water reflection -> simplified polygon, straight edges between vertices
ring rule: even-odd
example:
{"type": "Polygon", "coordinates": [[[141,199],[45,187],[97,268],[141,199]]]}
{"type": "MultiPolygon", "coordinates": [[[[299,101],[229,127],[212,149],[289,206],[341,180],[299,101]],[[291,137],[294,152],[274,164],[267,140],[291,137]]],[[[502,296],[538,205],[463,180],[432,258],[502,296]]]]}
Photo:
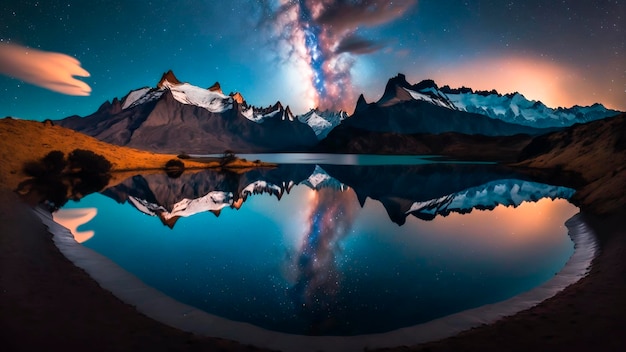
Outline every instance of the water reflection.
{"type": "Polygon", "coordinates": [[[532,182],[508,169],[490,165],[429,164],[406,166],[292,165],[269,170],[256,170],[241,174],[206,171],[182,175],[175,179],[162,175],[135,176],[96,195],[71,204],[67,208],[95,207],[98,214],[84,228],[97,234],[84,243],[110,258],[148,284],[179,300],[220,316],[261,326],[268,329],[308,335],[351,335],[387,331],[423,322],[462,310],[502,300],[535,287],[557,273],[574,250],[562,224],[578,210],[565,200],[551,201],[572,196],[572,189],[532,182]]]}
{"type": "Polygon", "coordinates": [[[340,272],[337,267],[337,257],[340,251],[339,244],[352,228],[356,216],[360,207],[353,192],[339,190],[329,187],[322,187],[317,190],[310,191],[308,200],[310,208],[306,216],[305,233],[290,265],[293,285],[291,291],[295,306],[300,310],[300,315],[310,318],[311,326],[310,334],[318,334],[328,330],[336,324],[335,320],[341,316],[340,306],[337,301],[340,283],[342,279],[340,272]]]}
{"type": "Polygon", "coordinates": [[[242,174],[208,170],[172,178],[163,174],[137,175],[101,192],[121,203],[129,203],[143,213],[157,217],[172,229],[178,219],[207,211],[219,216],[223,208],[227,207],[239,209],[249,196],[257,194],[271,194],[279,200],[295,185],[301,184],[318,191],[327,188],[342,190],[349,188],[353,190],[362,208],[367,198],[377,200],[383,205],[391,221],[401,225],[405,223],[407,216],[412,215],[427,221],[438,215],[447,215],[451,212],[466,213],[476,209],[492,209],[498,205],[517,206],[525,201],[536,201],[544,197],[569,199],[574,194],[574,189],[532,182],[508,168],[491,165],[459,164],[442,164],[374,166],[301,165],[287,164],[271,170],[254,170],[242,174]]]}

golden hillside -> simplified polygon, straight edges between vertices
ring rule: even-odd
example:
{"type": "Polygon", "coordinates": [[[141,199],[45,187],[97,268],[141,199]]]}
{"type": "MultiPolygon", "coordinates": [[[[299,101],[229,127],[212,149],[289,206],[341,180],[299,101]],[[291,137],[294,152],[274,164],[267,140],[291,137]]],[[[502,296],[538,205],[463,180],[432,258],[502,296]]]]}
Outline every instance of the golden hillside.
{"type": "MultiPolygon", "coordinates": [[[[12,190],[16,188],[20,181],[27,177],[22,171],[23,166],[25,162],[38,160],[51,151],[58,150],[67,154],[75,149],[87,149],[103,156],[112,163],[112,171],[162,169],[168,160],[175,159],[176,155],[159,154],[108,144],[75,131],[48,123],[7,118],[0,119],[0,184],[12,190]]],[[[187,160],[183,160],[186,168],[197,168],[218,167],[218,162],[203,163],[187,160]]]]}
{"type": "Polygon", "coordinates": [[[577,191],[573,199],[594,212],[606,213],[626,206],[626,138],[626,113],[614,117],[573,126],[563,131],[536,137],[522,152],[522,161],[517,165],[543,169],[560,169],[577,173],[584,179],[586,184],[577,191]]]}

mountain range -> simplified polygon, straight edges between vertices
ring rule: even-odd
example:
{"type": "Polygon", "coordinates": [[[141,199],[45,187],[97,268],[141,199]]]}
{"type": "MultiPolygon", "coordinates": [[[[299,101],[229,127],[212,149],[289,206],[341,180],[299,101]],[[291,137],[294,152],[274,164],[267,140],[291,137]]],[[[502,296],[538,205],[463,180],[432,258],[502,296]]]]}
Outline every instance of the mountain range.
{"type": "Polygon", "coordinates": [[[57,122],[61,125],[92,136],[109,143],[160,152],[219,153],[229,149],[239,152],[270,152],[288,150],[303,150],[315,144],[317,139],[313,130],[307,125],[295,119],[289,108],[278,102],[272,106],[259,108],[248,104],[240,93],[224,94],[218,82],[207,89],[180,82],[170,70],[162,76],[155,88],[144,87],[130,92],[123,98],[104,103],[96,112],[86,117],[72,116],[57,122]]]}
{"type": "MultiPolygon", "coordinates": [[[[367,147],[353,152],[380,152],[382,134],[402,135],[437,135],[448,133],[491,136],[538,135],[578,123],[604,118],[618,113],[599,104],[593,106],[551,109],[540,102],[530,101],[518,93],[503,95],[496,92],[474,91],[470,88],[453,89],[446,86],[439,88],[433,80],[425,80],[415,84],[407,83],[405,75],[399,74],[389,80],[382,96],[377,102],[367,103],[361,94],[351,116],[344,112],[313,110],[297,117],[278,101],[270,106],[258,107],[248,103],[240,92],[224,94],[218,82],[205,89],[179,80],[172,71],[165,72],[155,87],[144,87],[131,91],[123,98],[105,102],[95,113],[84,117],[72,116],[55,122],[109,143],[157,152],[211,154],[231,150],[238,152],[270,152],[305,151],[320,145],[324,151],[343,151],[339,147],[354,144],[353,138],[359,135],[367,147]]],[[[412,141],[402,137],[401,145],[417,145],[403,152],[425,152],[441,142],[435,141],[423,147],[416,146],[424,140],[413,136],[412,141]]]]}
{"type": "Polygon", "coordinates": [[[224,208],[241,209],[248,197],[260,194],[269,194],[280,200],[297,184],[314,190],[330,189],[336,192],[354,191],[361,207],[370,199],[381,203],[387,212],[389,219],[399,225],[403,225],[410,214],[424,220],[431,220],[438,215],[445,216],[452,212],[466,213],[476,209],[492,209],[499,205],[518,206],[524,201],[536,201],[542,198],[570,198],[575,191],[569,188],[538,183],[527,180],[525,176],[506,168],[493,165],[436,164],[405,166],[359,166],[301,165],[281,165],[275,169],[254,170],[244,173],[227,173],[208,170],[195,173],[185,174],[178,178],[171,178],[164,174],[140,175],[134,176],[112,187],[105,189],[102,193],[120,203],[128,203],[144,214],[159,218],[164,225],[174,227],[179,219],[208,211],[218,216],[224,208]]]}

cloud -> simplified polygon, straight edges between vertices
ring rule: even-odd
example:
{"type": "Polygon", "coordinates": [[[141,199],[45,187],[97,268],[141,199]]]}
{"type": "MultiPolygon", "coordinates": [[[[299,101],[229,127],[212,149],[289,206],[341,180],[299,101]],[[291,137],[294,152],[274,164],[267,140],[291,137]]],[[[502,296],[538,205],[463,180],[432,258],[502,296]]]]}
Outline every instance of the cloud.
{"type": "Polygon", "coordinates": [[[318,16],[314,18],[316,22],[322,25],[327,26],[334,32],[340,32],[348,30],[353,30],[361,26],[366,26],[371,27],[387,23],[401,16],[414,5],[418,1],[414,0],[399,1],[393,2],[385,0],[358,0],[354,1],[344,0],[330,2],[326,1],[327,5],[325,7],[321,7],[318,16]]]}
{"type": "Polygon", "coordinates": [[[90,77],[89,72],[82,68],[79,61],[73,57],[60,53],[42,51],[13,44],[0,44],[0,73],[57,92],[70,95],[85,96],[89,95],[91,91],[90,86],[84,82],[74,78],[74,76],[85,77],[90,77]]]}
{"type": "Polygon", "coordinates": [[[364,54],[371,53],[377,51],[382,48],[382,45],[374,41],[368,40],[360,37],[356,35],[351,35],[341,40],[335,49],[334,52],[338,54],[342,53],[347,52],[355,54],[364,54]]]}
{"type": "Polygon", "coordinates": [[[359,36],[357,32],[360,28],[377,26],[398,19],[418,1],[412,0],[394,2],[375,0],[302,0],[294,1],[282,0],[278,2],[261,1],[261,16],[260,27],[268,40],[275,48],[272,52],[287,69],[293,73],[293,89],[304,92],[307,108],[318,107],[322,109],[343,110],[349,109],[356,96],[352,82],[352,69],[356,61],[355,55],[369,54],[383,48],[382,44],[359,36]]]}

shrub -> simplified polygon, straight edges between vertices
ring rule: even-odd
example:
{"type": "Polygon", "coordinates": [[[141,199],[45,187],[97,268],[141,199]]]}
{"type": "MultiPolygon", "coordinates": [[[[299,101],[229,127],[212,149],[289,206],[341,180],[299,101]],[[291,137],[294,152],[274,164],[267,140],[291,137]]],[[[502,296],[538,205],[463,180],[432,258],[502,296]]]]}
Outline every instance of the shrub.
{"type": "Polygon", "coordinates": [[[221,158],[220,159],[220,166],[224,166],[232,162],[237,159],[237,158],[235,154],[232,150],[225,150],[221,158]]]}
{"type": "Polygon", "coordinates": [[[89,150],[75,149],[68,156],[68,163],[71,171],[76,173],[97,174],[105,174],[109,172],[112,166],[110,162],[104,157],[89,150]]]}
{"type": "Polygon", "coordinates": [[[63,152],[55,150],[48,153],[42,160],[43,165],[47,172],[52,175],[60,175],[67,165],[67,161],[65,160],[65,156],[63,152]]]}
{"type": "Polygon", "coordinates": [[[49,178],[59,176],[65,168],[67,164],[63,152],[54,150],[50,152],[39,161],[31,161],[24,164],[23,169],[24,173],[32,177],[41,178],[49,178]]]}
{"type": "Polygon", "coordinates": [[[167,161],[165,165],[165,170],[167,175],[172,178],[177,178],[181,176],[184,172],[185,167],[184,163],[180,160],[176,159],[172,159],[168,161],[167,161]]]}

